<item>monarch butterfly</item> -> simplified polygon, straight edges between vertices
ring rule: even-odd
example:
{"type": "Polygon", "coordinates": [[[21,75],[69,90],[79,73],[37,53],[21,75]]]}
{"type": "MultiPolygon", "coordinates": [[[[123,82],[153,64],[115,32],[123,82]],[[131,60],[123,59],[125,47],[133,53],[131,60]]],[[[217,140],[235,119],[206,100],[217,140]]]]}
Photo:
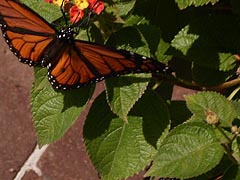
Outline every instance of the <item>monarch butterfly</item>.
{"type": "Polygon", "coordinates": [[[128,73],[155,72],[168,72],[169,70],[168,66],[155,60],[130,52],[123,50],[119,50],[108,48],[104,46],[84,41],[73,39],[76,35],[74,25],[67,25],[60,30],[58,30],[35,12],[23,4],[14,0],[0,0],[0,24],[3,35],[10,49],[18,58],[20,62],[27,64],[30,66],[40,65],[48,68],[48,78],[53,88],[64,90],[74,88],[79,88],[86,85],[104,80],[106,78],[128,73]]]}

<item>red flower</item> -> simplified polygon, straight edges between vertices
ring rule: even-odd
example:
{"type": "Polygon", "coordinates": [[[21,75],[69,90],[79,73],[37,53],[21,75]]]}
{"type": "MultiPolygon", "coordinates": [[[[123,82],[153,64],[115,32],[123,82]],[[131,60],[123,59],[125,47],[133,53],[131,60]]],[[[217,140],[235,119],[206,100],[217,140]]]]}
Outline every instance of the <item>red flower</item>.
{"type": "Polygon", "coordinates": [[[93,12],[98,15],[104,10],[104,4],[102,1],[94,0],[75,0],[75,4],[73,4],[72,5],[71,0],[44,0],[45,2],[50,3],[57,4],[55,5],[61,6],[64,1],[63,7],[65,12],[69,12],[70,17],[70,21],[73,23],[76,23],[84,17],[84,10],[86,11],[85,9],[89,8],[91,12],[93,12]]]}
{"type": "Polygon", "coordinates": [[[79,9],[76,5],[75,5],[71,7],[69,12],[70,16],[70,21],[73,23],[75,23],[82,19],[84,15],[84,11],[79,9]]]}
{"type": "Polygon", "coordinates": [[[48,3],[53,3],[53,0],[43,0],[48,3]]]}
{"type": "Polygon", "coordinates": [[[102,1],[94,0],[88,0],[90,9],[95,13],[99,15],[104,9],[104,3],[102,1]]]}

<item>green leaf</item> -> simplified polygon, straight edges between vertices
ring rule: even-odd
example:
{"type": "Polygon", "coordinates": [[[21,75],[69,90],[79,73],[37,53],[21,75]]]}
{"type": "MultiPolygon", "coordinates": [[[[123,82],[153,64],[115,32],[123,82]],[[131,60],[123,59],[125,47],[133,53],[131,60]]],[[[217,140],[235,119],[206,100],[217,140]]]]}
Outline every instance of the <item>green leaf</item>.
{"type": "Polygon", "coordinates": [[[151,24],[151,25],[155,25],[160,28],[160,29],[162,33],[161,35],[165,42],[170,42],[175,34],[176,34],[177,28],[177,24],[179,23],[178,14],[178,9],[175,2],[174,1],[164,0],[141,0],[137,1],[136,0],[136,4],[134,8],[133,14],[138,16],[143,17],[148,20],[151,24]]]}
{"type": "Polygon", "coordinates": [[[236,118],[240,119],[240,101],[232,101],[232,103],[235,109],[236,115],[237,117],[236,118]]]}
{"type": "Polygon", "coordinates": [[[199,38],[199,35],[194,34],[190,34],[189,31],[189,25],[186,26],[176,35],[172,41],[171,45],[175,48],[183,53],[183,55],[187,55],[188,50],[192,47],[194,42],[199,38]]]}
{"type": "Polygon", "coordinates": [[[158,60],[164,63],[166,63],[172,59],[172,56],[171,55],[167,55],[167,53],[166,53],[169,47],[170,47],[170,43],[165,42],[163,39],[161,39],[158,45],[156,53],[154,54],[158,60]]]}
{"type": "Polygon", "coordinates": [[[233,69],[234,69],[236,62],[236,58],[230,53],[221,53],[217,54],[219,55],[220,64],[219,67],[220,65],[219,70],[220,70],[224,72],[229,71],[233,69]]]}
{"type": "Polygon", "coordinates": [[[48,144],[61,138],[64,134],[70,127],[84,109],[86,104],[89,97],[89,88],[84,88],[80,90],[71,91],[65,92],[56,92],[50,88],[45,88],[38,90],[33,90],[31,97],[31,105],[33,116],[33,120],[38,139],[41,145],[48,144]]]}
{"type": "Polygon", "coordinates": [[[114,180],[126,178],[142,170],[150,163],[153,156],[156,152],[152,144],[156,147],[159,140],[162,136],[164,137],[169,128],[169,121],[166,106],[159,101],[159,97],[154,93],[148,92],[150,93],[145,93],[135,106],[128,117],[128,122],[127,124],[111,112],[106,100],[105,94],[103,93],[95,100],[90,110],[85,123],[83,132],[87,150],[94,165],[103,180],[114,180]],[[152,104],[148,104],[151,100],[152,104]]]}
{"type": "Polygon", "coordinates": [[[149,81],[150,79],[150,74],[137,74],[133,75],[127,75],[116,78],[111,78],[106,80],[106,86],[107,98],[109,105],[114,113],[116,114],[122,119],[127,122],[127,116],[129,112],[132,108],[133,106],[138,100],[142,95],[146,89],[149,81]]]}
{"type": "Polygon", "coordinates": [[[240,166],[238,165],[234,165],[232,166],[226,171],[224,175],[221,179],[222,180],[239,180],[240,178],[240,166]]]}
{"type": "Polygon", "coordinates": [[[111,47],[116,47],[140,54],[145,56],[150,57],[150,50],[146,41],[142,35],[136,27],[125,27],[116,32],[111,35],[106,44],[111,47]],[[132,38],[133,37],[135,38],[132,38]]]}
{"type": "Polygon", "coordinates": [[[136,0],[112,0],[116,3],[114,5],[117,7],[119,15],[118,13],[118,15],[121,16],[127,15],[133,8],[135,4],[136,0]]]}
{"type": "Polygon", "coordinates": [[[181,124],[189,119],[191,116],[192,115],[188,108],[187,109],[186,102],[184,101],[171,101],[168,106],[170,111],[171,121],[171,126],[174,127],[180,124],[181,124]]]}
{"type": "Polygon", "coordinates": [[[46,78],[47,76],[47,72],[48,72],[47,68],[38,67],[34,67],[34,74],[35,78],[34,87],[33,91],[34,90],[42,89],[46,87],[48,88],[52,88],[51,84],[50,84],[48,79],[46,78]]]}
{"type": "Polygon", "coordinates": [[[144,17],[136,15],[132,15],[132,13],[126,20],[124,24],[124,27],[132,26],[142,24],[149,24],[149,21],[144,18],[144,17]]]}
{"type": "Polygon", "coordinates": [[[61,138],[64,134],[70,127],[84,109],[90,95],[91,90],[91,86],[77,90],[73,90],[61,92],[61,91],[58,92],[54,91],[47,78],[47,72],[46,68],[35,68],[35,78],[36,80],[32,89],[31,98],[31,107],[33,115],[33,119],[35,128],[38,138],[40,144],[43,145],[57,140],[61,138]]]}
{"type": "MultiPolygon", "coordinates": [[[[240,141],[240,137],[239,136],[233,141],[232,146],[232,155],[239,164],[240,161],[240,147],[239,149],[240,141]]],[[[239,122],[240,124],[240,120],[238,120],[239,122]]],[[[238,128],[240,127],[238,126],[237,126],[238,128]]],[[[229,137],[231,137],[230,135],[229,137]]]]}
{"type": "Polygon", "coordinates": [[[170,127],[170,113],[167,105],[165,101],[154,91],[148,88],[142,97],[136,104],[130,113],[129,116],[138,116],[143,117],[143,131],[146,141],[157,149],[162,140],[168,132],[170,127]]]}
{"type": "Polygon", "coordinates": [[[45,19],[49,22],[52,22],[58,18],[62,16],[62,14],[60,10],[60,7],[56,6],[52,4],[47,3],[43,0],[33,0],[35,1],[29,0],[22,0],[20,1],[29,7],[34,11],[45,19]]]}
{"type": "Polygon", "coordinates": [[[203,174],[199,176],[188,179],[189,180],[215,180],[219,179],[216,177],[221,177],[224,173],[233,163],[227,156],[225,153],[223,157],[220,162],[219,164],[218,162],[218,165],[206,173],[203,174]]]}
{"type": "Polygon", "coordinates": [[[170,45],[169,43],[165,42],[162,38],[162,32],[161,32],[159,27],[148,24],[140,24],[140,22],[138,26],[134,26],[137,28],[141,35],[144,39],[144,41],[148,46],[151,53],[151,55],[155,55],[153,57],[162,62],[163,62],[167,63],[171,58],[172,57],[166,54],[165,54],[170,45]]]}
{"type": "Polygon", "coordinates": [[[144,38],[144,43],[145,41],[148,46],[151,52],[151,54],[154,54],[157,50],[157,48],[159,44],[161,37],[161,33],[160,29],[154,26],[149,25],[145,24],[141,24],[137,26],[136,27],[140,33],[143,38],[144,38]]]}
{"type": "Polygon", "coordinates": [[[189,6],[192,6],[193,5],[197,7],[197,6],[201,6],[205,5],[209,3],[213,4],[212,5],[218,2],[220,0],[175,0],[178,5],[180,9],[183,9],[189,6]]]}
{"type": "Polygon", "coordinates": [[[116,47],[137,53],[143,55],[147,57],[152,57],[159,60],[159,61],[167,63],[171,58],[171,56],[165,54],[170,45],[163,40],[162,38],[160,29],[158,27],[151,25],[147,24],[150,23],[144,19],[142,19],[138,16],[132,16],[128,19],[127,23],[132,27],[125,27],[116,32],[111,35],[107,42],[107,45],[111,47],[116,47]],[[129,23],[133,23],[133,24],[129,24],[129,23]]]}
{"type": "Polygon", "coordinates": [[[224,151],[222,147],[219,143],[214,132],[213,128],[203,123],[197,122],[192,123],[188,123],[180,125],[170,132],[168,136],[165,138],[158,151],[158,153],[154,161],[152,166],[145,176],[170,177],[175,177],[184,179],[196,176],[205,173],[215,167],[220,161],[224,153],[224,151]]]}
{"type": "Polygon", "coordinates": [[[187,96],[185,97],[186,99],[187,105],[190,110],[193,114],[192,120],[199,121],[206,121],[208,112],[212,112],[216,115],[219,120],[220,124],[225,127],[230,127],[236,115],[235,109],[231,102],[229,101],[223,96],[215,92],[201,92],[196,94],[187,96]]]}

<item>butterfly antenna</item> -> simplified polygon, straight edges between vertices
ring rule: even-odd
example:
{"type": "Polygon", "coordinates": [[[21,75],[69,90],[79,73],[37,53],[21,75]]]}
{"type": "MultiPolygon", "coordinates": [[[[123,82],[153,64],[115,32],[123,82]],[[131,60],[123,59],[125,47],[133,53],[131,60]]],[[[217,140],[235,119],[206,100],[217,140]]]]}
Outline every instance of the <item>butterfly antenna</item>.
{"type": "Polygon", "coordinates": [[[86,26],[88,26],[91,18],[93,14],[93,12],[91,10],[88,14],[87,21],[85,25],[86,26]]]}
{"type": "MultiPolygon", "coordinates": [[[[87,21],[88,22],[84,25],[87,26],[88,26],[90,21],[91,17],[94,15],[93,10],[90,10],[88,14],[87,21]]],[[[92,8],[93,7],[97,4],[98,0],[93,4],[92,8]]]]}
{"type": "Polygon", "coordinates": [[[68,25],[68,21],[64,10],[64,4],[65,0],[62,0],[62,2],[60,8],[62,14],[65,22],[66,24],[67,25],[68,25]]]}

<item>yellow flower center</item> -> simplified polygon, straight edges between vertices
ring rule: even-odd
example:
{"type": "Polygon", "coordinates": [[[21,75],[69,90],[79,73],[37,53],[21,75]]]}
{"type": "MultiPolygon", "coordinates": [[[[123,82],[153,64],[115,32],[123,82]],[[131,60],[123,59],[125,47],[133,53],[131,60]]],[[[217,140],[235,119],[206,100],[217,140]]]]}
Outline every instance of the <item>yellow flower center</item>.
{"type": "Polygon", "coordinates": [[[88,0],[75,0],[75,4],[80,10],[84,10],[85,9],[89,6],[88,0]]]}
{"type": "Polygon", "coordinates": [[[53,0],[53,3],[59,6],[63,5],[62,4],[62,0],[53,0]]]}

